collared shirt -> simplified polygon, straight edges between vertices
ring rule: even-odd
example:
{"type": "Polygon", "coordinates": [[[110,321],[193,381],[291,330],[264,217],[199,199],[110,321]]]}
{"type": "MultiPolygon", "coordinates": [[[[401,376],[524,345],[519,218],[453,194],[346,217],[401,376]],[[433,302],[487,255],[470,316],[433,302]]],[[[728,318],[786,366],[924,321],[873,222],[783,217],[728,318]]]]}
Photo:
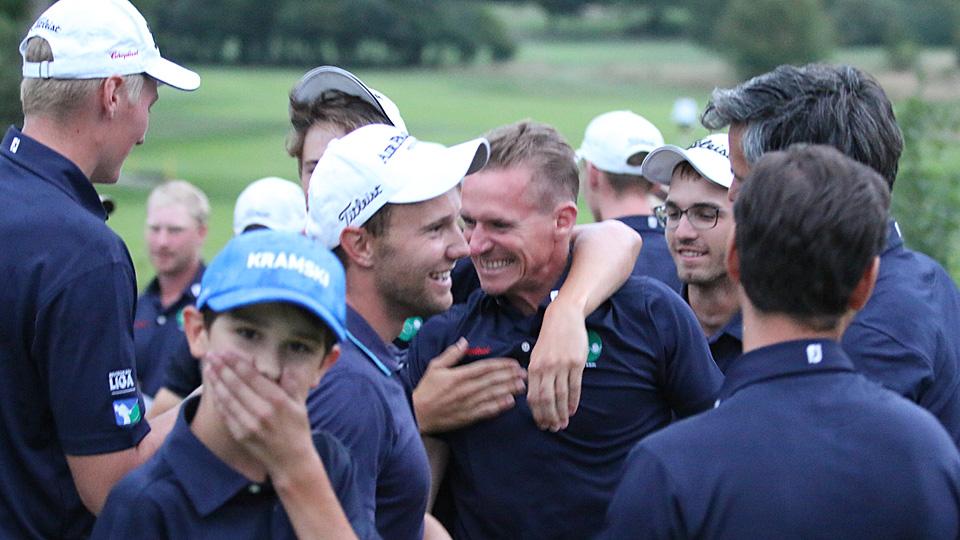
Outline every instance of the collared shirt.
{"type": "Polygon", "coordinates": [[[937,263],[925,255],[904,248],[898,225],[891,219],[886,246],[882,253],[878,279],[870,299],[854,320],[843,336],[842,345],[858,370],[870,378],[926,408],[938,418],[956,443],[960,447],[960,292],[949,274],[937,263]]]}
{"type": "MultiPolygon", "coordinates": [[[[134,325],[134,336],[138,375],[142,393],[152,398],[164,383],[167,367],[172,363],[182,359],[175,359],[172,355],[182,355],[186,339],[183,329],[183,309],[195,304],[205,266],[201,261],[191,283],[171,305],[164,307],[161,300],[161,291],[157,278],[153,279],[138,299],[134,325]]],[[[194,364],[198,361],[190,356],[187,348],[188,360],[194,364]]]]}
{"type": "MultiPolygon", "coordinates": [[[[743,339],[742,332],[742,312],[738,310],[736,314],[727,321],[718,331],[706,337],[714,360],[721,371],[725,374],[734,360],[742,354],[742,343],[743,339]]],[[[689,305],[688,285],[684,284],[681,290],[681,296],[689,305]]]]}
{"type": "Polygon", "coordinates": [[[107,217],[95,189],[80,169],[63,156],[11,127],[0,146],[0,273],[3,277],[0,299],[0,464],[0,538],[81,538],[89,533],[94,519],[81,502],[64,455],[91,455],[111,453],[135,447],[150,429],[141,418],[143,403],[137,391],[132,329],[136,288],[132,262],[123,241],[103,223],[107,217]]]}
{"type": "Polygon", "coordinates": [[[356,466],[357,476],[356,480],[362,506],[382,537],[389,540],[416,540],[422,538],[424,517],[430,483],[430,472],[426,454],[413,414],[410,395],[396,373],[400,366],[394,353],[359,314],[348,305],[347,320],[348,339],[342,343],[340,357],[309,396],[307,405],[312,427],[328,431],[341,440],[348,449],[356,466]]]}
{"type": "MultiPolygon", "coordinates": [[[[516,405],[499,416],[444,435],[452,451],[449,472],[456,513],[453,536],[462,539],[491,538],[520,539],[588,538],[598,530],[628,451],[639,438],[668,424],[673,414],[682,417],[707,409],[713,404],[722,376],[711,358],[696,317],[678,295],[661,282],[647,277],[631,277],[611,298],[586,319],[590,351],[584,371],[579,408],[567,428],[557,433],[537,429],[524,394],[516,397],[516,405]]],[[[466,302],[426,322],[409,349],[407,368],[403,372],[413,387],[422,376],[430,360],[463,335],[470,342],[464,363],[490,357],[514,357],[527,366],[549,299],[545,300],[534,315],[525,315],[505,299],[478,291],[466,302]]]]}
{"type": "Polygon", "coordinates": [[[861,376],[836,341],[803,340],[782,343],[748,352],[734,362],[727,374],[716,409],[677,423],[641,441],[631,453],[608,514],[608,527],[599,539],[780,539],[839,538],[851,540],[918,539],[956,539],[960,530],[960,458],[946,432],[928,412],[861,376]]]}
{"type": "MultiPolygon", "coordinates": [[[[190,427],[201,398],[197,396],[185,402],[175,425],[162,446],[149,461],[129,474],[114,487],[96,524],[92,539],[112,540],[125,538],[148,539],[256,539],[293,540],[297,537],[279,498],[269,482],[254,483],[216,456],[195,436],[190,427]]],[[[354,482],[354,470],[346,449],[332,436],[323,432],[314,432],[313,441],[332,486],[348,519],[355,528],[359,538],[371,538],[371,532],[362,528],[362,514],[354,482]]]]}
{"type": "Polygon", "coordinates": [[[647,275],[663,282],[676,292],[680,292],[682,284],[678,276],[676,265],[669,251],[665,237],[665,229],[660,226],[655,216],[634,215],[616,218],[636,231],[642,238],[642,247],[634,267],[633,275],[647,275]]]}

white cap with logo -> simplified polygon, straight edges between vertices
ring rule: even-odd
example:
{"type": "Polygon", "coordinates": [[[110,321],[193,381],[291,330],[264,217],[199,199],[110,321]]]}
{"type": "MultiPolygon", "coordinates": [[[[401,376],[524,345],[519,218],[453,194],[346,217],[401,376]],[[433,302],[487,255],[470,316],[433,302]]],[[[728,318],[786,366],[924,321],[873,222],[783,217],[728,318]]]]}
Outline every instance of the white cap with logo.
{"type": "Polygon", "coordinates": [[[629,111],[612,111],[601,115],[592,120],[586,129],[583,143],[576,153],[577,159],[585,159],[601,170],[618,174],[641,175],[640,165],[629,165],[628,160],[637,153],[651,151],[665,143],[660,131],[650,122],[641,116],[629,111]]]}
{"type": "Polygon", "coordinates": [[[144,18],[128,0],[59,0],[44,12],[33,25],[20,46],[21,55],[25,53],[28,39],[36,36],[44,39],[50,44],[54,61],[23,62],[22,75],[27,78],[87,79],[144,73],[167,85],[183,90],[194,90],[200,85],[200,78],[198,74],[162,58],[144,18]]]}
{"type": "Polygon", "coordinates": [[[733,181],[733,177],[729,156],[729,140],[727,134],[720,133],[710,135],[694,143],[686,150],[673,145],[666,145],[656,149],[647,156],[642,165],[643,176],[650,181],[666,185],[671,183],[674,168],[680,163],[685,161],[691,164],[702,176],[715,183],[726,188],[730,187],[733,181]]]}
{"type": "Polygon", "coordinates": [[[306,234],[332,249],[340,244],[340,233],[348,226],[361,226],[378,210],[388,203],[403,204],[425,201],[441,195],[458,185],[464,177],[481,169],[489,158],[489,143],[482,137],[447,148],[441,144],[419,141],[397,127],[384,124],[372,124],[357,129],[341,138],[331,141],[312,174],[308,194],[308,216],[306,234]]]}
{"type": "Polygon", "coordinates": [[[362,81],[351,73],[338,67],[332,66],[320,66],[305,74],[292,89],[290,94],[292,99],[299,102],[309,103],[318,98],[326,90],[338,90],[346,94],[356,96],[371,104],[387,118],[391,124],[406,132],[406,127],[398,108],[393,101],[383,94],[366,86],[362,81]]]}
{"type": "Polygon", "coordinates": [[[281,230],[302,233],[306,224],[306,200],[302,189],[298,184],[276,177],[265,177],[253,182],[244,189],[236,200],[234,215],[234,232],[236,236],[252,225],[259,225],[272,230],[281,230]]]}

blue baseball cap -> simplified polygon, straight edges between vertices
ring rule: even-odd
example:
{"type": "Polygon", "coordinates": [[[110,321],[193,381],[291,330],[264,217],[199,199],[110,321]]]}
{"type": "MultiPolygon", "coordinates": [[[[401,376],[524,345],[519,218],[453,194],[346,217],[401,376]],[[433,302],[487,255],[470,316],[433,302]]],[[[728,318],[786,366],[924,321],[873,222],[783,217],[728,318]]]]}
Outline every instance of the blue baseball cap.
{"type": "Polygon", "coordinates": [[[287,302],[301,306],[317,316],[328,325],[341,342],[345,337],[345,279],[343,267],[335,255],[319,243],[299,234],[287,231],[269,230],[257,230],[234,237],[208,266],[201,280],[201,289],[197,299],[197,309],[208,307],[217,313],[252,304],[267,302],[287,302]]]}

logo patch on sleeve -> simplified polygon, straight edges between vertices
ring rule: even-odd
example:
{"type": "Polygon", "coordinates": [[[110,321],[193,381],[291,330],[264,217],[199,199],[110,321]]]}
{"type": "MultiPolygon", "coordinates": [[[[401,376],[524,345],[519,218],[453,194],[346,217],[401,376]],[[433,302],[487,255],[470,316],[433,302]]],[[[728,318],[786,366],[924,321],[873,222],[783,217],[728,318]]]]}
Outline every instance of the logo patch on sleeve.
{"type": "Polygon", "coordinates": [[[129,392],[135,390],[135,382],[132,373],[132,369],[124,369],[122,370],[114,371],[110,372],[108,377],[111,394],[115,395],[129,392]]]}
{"type": "Polygon", "coordinates": [[[140,421],[141,417],[141,413],[138,399],[135,397],[126,399],[114,400],[113,406],[116,424],[120,426],[132,425],[140,421]]]}

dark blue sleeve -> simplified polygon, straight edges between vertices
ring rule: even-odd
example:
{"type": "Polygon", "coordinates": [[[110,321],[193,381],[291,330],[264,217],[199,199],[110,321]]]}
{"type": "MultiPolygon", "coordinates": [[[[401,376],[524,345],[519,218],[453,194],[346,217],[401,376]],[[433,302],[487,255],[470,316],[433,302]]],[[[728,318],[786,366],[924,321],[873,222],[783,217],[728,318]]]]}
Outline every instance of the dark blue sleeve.
{"type": "Polygon", "coordinates": [[[65,453],[69,455],[91,455],[115,452],[136,446],[149,431],[149,425],[143,419],[144,404],[135,384],[137,379],[133,338],[133,322],[136,293],[131,267],[123,261],[113,261],[88,270],[63,285],[49,298],[41,298],[36,324],[33,357],[48,359],[43,367],[54,421],[65,453]]]}
{"type": "Polygon", "coordinates": [[[184,398],[201,385],[201,373],[199,361],[190,354],[188,342],[184,341],[178,344],[177,348],[170,354],[165,362],[166,370],[162,386],[182,398],[184,398]]]}
{"type": "Polygon", "coordinates": [[[314,444],[324,465],[327,475],[345,513],[355,533],[360,540],[379,540],[380,536],[377,531],[375,522],[369,520],[363,509],[356,483],[355,467],[346,447],[335,437],[324,431],[317,430],[313,432],[313,438],[314,444]]]}
{"type": "Polygon", "coordinates": [[[654,322],[664,347],[663,390],[674,413],[681,418],[712,408],[723,380],[723,376],[713,359],[700,324],[689,305],[665,285],[655,280],[646,280],[649,318],[654,322]]]}
{"type": "Polygon", "coordinates": [[[642,443],[631,451],[626,462],[623,475],[607,511],[605,528],[595,540],[676,540],[688,538],[682,520],[678,512],[679,505],[675,486],[668,472],[659,459],[643,450],[642,443]]]}
{"type": "Polygon", "coordinates": [[[355,484],[363,515],[362,522],[375,523],[377,476],[388,456],[391,443],[387,438],[391,433],[389,427],[393,425],[387,400],[370,381],[359,375],[349,372],[345,373],[331,369],[323,378],[319,386],[308,397],[307,406],[312,430],[325,430],[339,440],[348,450],[354,466],[355,484]],[[356,403],[364,403],[364,407],[357,407],[356,403]]]}

